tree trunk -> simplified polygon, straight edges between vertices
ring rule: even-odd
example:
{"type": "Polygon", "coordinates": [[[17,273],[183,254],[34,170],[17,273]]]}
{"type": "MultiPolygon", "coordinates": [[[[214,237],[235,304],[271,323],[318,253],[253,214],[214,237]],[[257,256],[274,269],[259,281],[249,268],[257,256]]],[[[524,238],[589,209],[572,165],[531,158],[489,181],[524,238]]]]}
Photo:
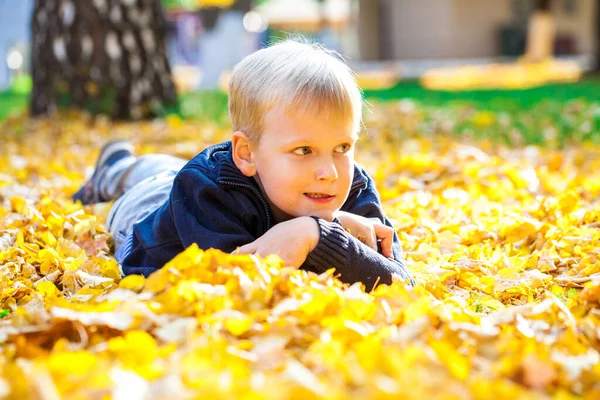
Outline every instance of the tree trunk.
{"type": "Polygon", "coordinates": [[[151,117],[159,112],[163,106],[174,102],[176,97],[165,47],[166,24],[160,0],[35,0],[32,22],[32,71],[33,87],[30,100],[30,110],[32,117],[56,112],[59,93],[67,93],[74,107],[85,108],[96,106],[108,96],[112,103],[111,116],[119,119],[151,117]]]}

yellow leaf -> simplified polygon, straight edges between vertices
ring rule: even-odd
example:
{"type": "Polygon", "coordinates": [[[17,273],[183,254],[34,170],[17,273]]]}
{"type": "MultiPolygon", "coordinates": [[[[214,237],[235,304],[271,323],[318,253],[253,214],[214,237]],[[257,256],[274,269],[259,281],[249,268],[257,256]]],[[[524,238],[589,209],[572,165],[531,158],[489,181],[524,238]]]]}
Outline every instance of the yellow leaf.
{"type": "Polygon", "coordinates": [[[45,231],[40,234],[40,237],[45,244],[52,247],[56,245],[57,243],[57,241],[50,231],[45,231]]]}
{"type": "Polygon", "coordinates": [[[56,286],[52,282],[48,281],[42,281],[44,282],[39,282],[36,287],[36,292],[45,297],[46,296],[61,296],[61,293],[56,286]]]}
{"type": "Polygon", "coordinates": [[[471,367],[468,357],[461,354],[451,345],[447,341],[437,340],[430,343],[430,345],[436,353],[439,359],[448,369],[454,377],[460,380],[464,380],[468,377],[471,367]]]}
{"type": "Polygon", "coordinates": [[[145,277],[141,275],[129,275],[122,279],[119,283],[119,287],[137,292],[139,292],[144,288],[145,282],[145,277]]]}
{"type": "Polygon", "coordinates": [[[17,196],[10,198],[10,203],[12,208],[14,212],[22,214],[23,213],[27,204],[26,200],[24,198],[17,196]]]}
{"type": "Polygon", "coordinates": [[[240,336],[248,332],[253,322],[251,318],[247,316],[242,317],[235,317],[226,319],[224,323],[225,328],[234,336],[240,336]]]}
{"type": "Polygon", "coordinates": [[[573,211],[577,207],[578,203],[578,198],[577,194],[572,191],[568,191],[568,192],[564,194],[559,198],[558,203],[560,209],[563,214],[567,214],[573,211]]]}
{"type": "Polygon", "coordinates": [[[94,372],[94,370],[97,364],[97,360],[95,355],[86,351],[68,351],[64,352],[59,352],[51,354],[48,360],[47,365],[52,373],[58,375],[86,375],[94,372]]]}

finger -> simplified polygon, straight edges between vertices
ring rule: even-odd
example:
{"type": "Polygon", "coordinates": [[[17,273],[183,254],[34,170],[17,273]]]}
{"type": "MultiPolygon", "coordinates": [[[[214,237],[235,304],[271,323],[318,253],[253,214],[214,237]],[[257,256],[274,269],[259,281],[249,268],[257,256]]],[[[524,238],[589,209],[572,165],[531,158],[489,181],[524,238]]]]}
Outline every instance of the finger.
{"type": "Polygon", "coordinates": [[[361,234],[359,234],[355,236],[358,240],[374,250],[377,251],[377,240],[374,232],[371,228],[370,232],[367,232],[368,236],[361,234]]]}
{"type": "Polygon", "coordinates": [[[392,247],[393,243],[394,231],[391,227],[381,224],[374,224],[374,229],[378,238],[381,239],[381,246],[383,255],[389,258],[393,257],[392,247]]]}
{"type": "Polygon", "coordinates": [[[238,248],[235,252],[235,254],[252,254],[256,253],[256,247],[253,242],[238,248]]]}

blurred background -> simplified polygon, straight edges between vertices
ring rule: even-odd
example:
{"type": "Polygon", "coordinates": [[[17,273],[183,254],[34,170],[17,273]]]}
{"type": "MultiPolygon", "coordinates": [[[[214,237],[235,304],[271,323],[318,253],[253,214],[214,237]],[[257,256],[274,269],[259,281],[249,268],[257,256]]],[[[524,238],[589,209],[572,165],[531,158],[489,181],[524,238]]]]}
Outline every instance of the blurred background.
{"type": "Polygon", "coordinates": [[[21,103],[5,94],[30,95],[29,106],[33,115],[53,112],[63,93],[68,93],[74,106],[90,108],[107,96],[112,95],[108,109],[115,117],[134,118],[156,115],[158,106],[175,102],[178,95],[198,91],[225,90],[229,72],[243,57],[275,40],[295,34],[301,34],[342,53],[357,73],[360,85],[366,90],[388,90],[404,83],[434,90],[454,90],[531,87],[554,82],[572,82],[595,71],[600,50],[600,1],[595,0],[197,0],[92,0],[83,3],[71,0],[0,0],[0,90],[5,93],[0,108],[21,103]]]}

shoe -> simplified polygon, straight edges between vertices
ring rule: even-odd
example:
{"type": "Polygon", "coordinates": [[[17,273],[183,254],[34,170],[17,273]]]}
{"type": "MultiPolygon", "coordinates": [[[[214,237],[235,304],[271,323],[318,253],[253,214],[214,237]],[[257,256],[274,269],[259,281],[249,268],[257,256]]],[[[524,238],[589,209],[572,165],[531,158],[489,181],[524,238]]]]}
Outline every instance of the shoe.
{"type": "Polygon", "coordinates": [[[106,171],[110,167],[119,161],[129,157],[134,157],[133,146],[130,141],[118,140],[107,142],[102,148],[97,161],[95,170],[92,176],[72,197],[74,202],[79,201],[84,205],[108,201],[109,199],[104,198],[99,192],[98,187],[98,180],[106,171]]]}

